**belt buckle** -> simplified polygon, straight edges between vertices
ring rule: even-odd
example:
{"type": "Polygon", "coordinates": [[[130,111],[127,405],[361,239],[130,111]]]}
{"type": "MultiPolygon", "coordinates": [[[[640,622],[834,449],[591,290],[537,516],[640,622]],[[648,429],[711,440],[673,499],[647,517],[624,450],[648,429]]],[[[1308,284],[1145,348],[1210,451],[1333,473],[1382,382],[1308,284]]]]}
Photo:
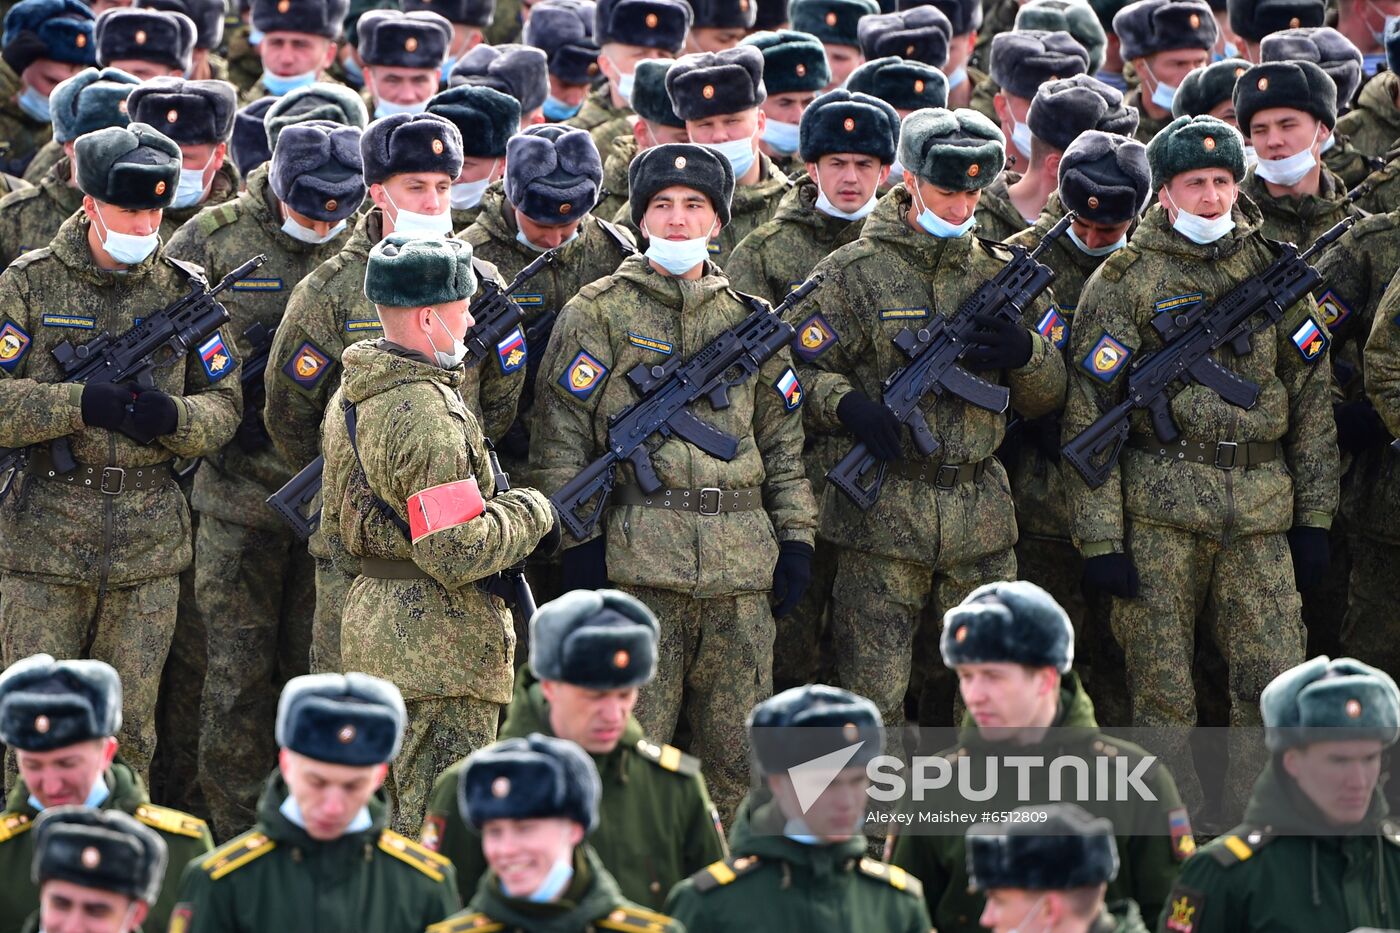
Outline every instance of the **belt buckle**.
{"type": "Polygon", "coordinates": [[[1217,442],[1214,460],[1214,467],[1226,471],[1232,471],[1236,466],[1238,458],[1238,450],[1239,444],[1235,442],[1217,442]],[[1229,455],[1228,463],[1222,463],[1222,454],[1227,451],[1229,455]]]}
{"type": "Polygon", "coordinates": [[[126,470],[119,467],[106,467],[102,470],[99,487],[102,493],[108,495],[115,495],[123,493],[126,470]],[[115,487],[109,486],[109,478],[115,476],[115,487]]]}
{"type": "Polygon", "coordinates": [[[944,490],[951,490],[956,487],[959,467],[954,465],[950,465],[944,464],[939,467],[935,477],[934,484],[936,488],[944,490]]]}
{"type": "Polygon", "coordinates": [[[722,494],[721,490],[716,487],[706,487],[699,490],[698,507],[699,514],[712,516],[720,514],[720,509],[722,494]],[[713,499],[713,509],[706,509],[706,495],[712,495],[713,499]]]}

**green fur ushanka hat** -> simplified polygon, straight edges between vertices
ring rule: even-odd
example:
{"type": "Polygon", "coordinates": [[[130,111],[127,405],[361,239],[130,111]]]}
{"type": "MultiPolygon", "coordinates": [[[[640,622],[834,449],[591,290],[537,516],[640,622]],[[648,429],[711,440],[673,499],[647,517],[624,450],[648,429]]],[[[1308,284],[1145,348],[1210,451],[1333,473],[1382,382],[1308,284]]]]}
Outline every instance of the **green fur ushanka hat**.
{"type": "Polygon", "coordinates": [[[1003,169],[1005,161],[1005,140],[1001,130],[981,114],[971,110],[923,109],[909,114],[903,122],[898,147],[898,160],[905,169],[930,184],[952,191],[969,191],[990,186],[1003,169]]]}
{"type": "Polygon", "coordinates": [[[165,209],[173,202],[182,163],[181,151],[176,143],[146,124],[133,123],[125,127],[109,127],[78,137],[75,146],[78,188],[98,201],[133,210],[165,209]]]}
{"type": "Polygon", "coordinates": [[[873,156],[883,164],[892,164],[900,130],[900,119],[894,108],[884,101],[869,95],[836,89],[818,97],[804,112],[801,119],[799,151],[804,162],[816,162],[821,156],[834,153],[857,153],[873,156]]]}
{"type": "Polygon", "coordinates": [[[1154,190],[1160,189],[1179,173],[1205,168],[1221,168],[1229,170],[1237,183],[1245,174],[1244,143],[1240,132],[1232,126],[1211,116],[1183,117],[1175,119],[1148,143],[1148,158],[1152,173],[1154,190]]]}
{"type": "Polygon", "coordinates": [[[1400,694],[1393,679],[1385,672],[1350,658],[1330,659],[1326,656],[1318,656],[1279,675],[1263,691],[1260,703],[1265,729],[1266,746],[1274,753],[1318,741],[1375,739],[1388,748],[1400,737],[1400,694]]]}
{"type": "Polygon", "coordinates": [[[476,292],[477,282],[472,263],[472,248],[466,241],[447,237],[414,238],[403,234],[391,234],[372,247],[366,266],[364,292],[367,299],[375,305],[396,308],[422,308],[469,299],[476,292]]]}

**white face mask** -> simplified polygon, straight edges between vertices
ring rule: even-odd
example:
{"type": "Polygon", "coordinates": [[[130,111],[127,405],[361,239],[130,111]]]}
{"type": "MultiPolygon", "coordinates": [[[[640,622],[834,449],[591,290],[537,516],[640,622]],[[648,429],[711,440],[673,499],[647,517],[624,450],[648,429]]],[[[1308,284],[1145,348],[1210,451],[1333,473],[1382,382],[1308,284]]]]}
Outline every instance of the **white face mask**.
{"type": "Polygon", "coordinates": [[[385,100],[379,98],[376,102],[374,117],[378,119],[395,114],[420,114],[426,111],[427,101],[411,104],[400,104],[385,100]]]}
{"type": "Polygon", "coordinates": [[[204,174],[212,163],[214,157],[212,153],[209,159],[202,168],[192,170],[181,167],[180,177],[177,183],[177,190],[171,206],[178,209],[193,206],[204,199],[208,187],[204,179],[204,174]]]}
{"type": "Polygon", "coordinates": [[[1032,133],[1028,124],[1015,120],[1013,115],[1013,124],[1012,141],[1016,148],[1029,159],[1031,155],[1032,141],[1032,133]]]}
{"type": "Polygon", "coordinates": [[[927,208],[923,203],[917,187],[913,187],[910,192],[921,211],[917,218],[918,223],[927,233],[942,239],[954,239],[967,234],[975,223],[975,212],[969,215],[967,219],[960,224],[954,224],[945,220],[927,208]]]}
{"type": "MultiPolygon", "coordinates": [[[[462,363],[467,353],[467,347],[463,340],[455,335],[452,335],[453,346],[451,354],[438,350],[429,330],[427,334],[429,344],[433,346],[435,361],[441,368],[449,370],[454,369],[462,363]]],[[[452,334],[435,310],[432,314],[444,330],[452,334]]]]}
{"type": "Polygon", "coordinates": [[[1151,99],[1154,104],[1170,113],[1177,91],[1177,87],[1165,83],[1159,80],[1152,71],[1150,67],[1145,66],[1145,70],[1152,78],[1155,86],[1151,95],[1151,99]]]}
{"type": "Polygon", "coordinates": [[[1320,127],[1315,133],[1314,138],[1305,149],[1293,155],[1278,159],[1259,158],[1256,167],[1256,174],[1268,182],[1287,187],[1295,185],[1318,164],[1312,152],[1312,148],[1320,131],[1320,127]]]}
{"type": "Polygon", "coordinates": [[[895,183],[902,181],[904,168],[897,158],[891,164],[891,169],[889,177],[895,183]]]}
{"type": "Polygon", "coordinates": [[[458,210],[472,209],[478,206],[486,190],[492,182],[499,160],[492,162],[492,167],[485,177],[477,181],[454,183],[450,191],[451,208],[458,210]]]}
{"type": "Polygon", "coordinates": [[[1029,918],[1037,911],[1047,895],[1043,895],[1034,902],[1018,923],[1009,933],[1028,933],[1024,926],[1029,918]]]}
{"type": "Polygon", "coordinates": [[[762,137],[765,142],[776,151],[785,154],[792,154],[798,150],[800,142],[800,125],[769,119],[766,123],[762,137]]]}
{"type": "Polygon", "coordinates": [[[1169,193],[1167,197],[1178,213],[1172,223],[1173,229],[1191,241],[1200,245],[1207,245],[1218,240],[1233,230],[1235,226],[1232,214],[1233,202],[1231,208],[1215,219],[1208,219],[1186,211],[1175,204],[1169,193]]]}
{"type": "Polygon", "coordinates": [[[142,236],[119,233],[108,229],[99,212],[94,212],[99,225],[102,229],[99,235],[104,251],[117,263],[128,266],[139,264],[152,254],[159,245],[159,236],[157,232],[142,236]]]}
{"type": "Polygon", "coordinates": [[[753,136],[743,138],[720,143],[707,143],[701,144],[725,158],[730,162],[736,181],[747,173],[756,159],[753,143],[753,136]]]}
{"type": "Polygon", "coordinates": [[[385,189],[385,198],[395,210],[395,217],[389,218],[393,225],[393,232],[415,237],[447,236],[452,232],[452,224],[450,212],[439,214],[424,214],[400,209],[385,189]]]}
{"type": "Polygon", "coordinates": [[[1259,160],[1256,149],[1251,145],[1246,144],[1244,147],[1244,156],[1246,169],[1252,167],[1258,164],[1259,160]]]}
{"type": "Polygon", "coordinates": [[[339,235],[347,227],[347,222],[343,219],[336,224],[324,235],[319,234],[313,229],[305,226],[290,216],[286,216],[281,227],[282,232],[294,239],[301,242],[314,245],[324,244],[339,235]]]}
{"type": "Polygon", "coordinates": [[[872,212],[877,202],[877,195],[874,191],[867,202],[852,212],[845,212],[835,206],[828,198],[822,187],[818,171],[816,178],[818,193],[815,206],[819,210],[833,217],[850,221],[862,220],[872,212]]]}
{"type": "Polygon", "coordinates": [[[609,56],[605,56],[614,69],[618,72],[619,76],[615,89],[620,97],[630,106],[635,82],[635,77],[633,73],[625,73],[609,56]]]}
{"type": "Polygon", "coordinates": [[[674,241],[651,236],[643,223],[643,232],[648,238],[648,245],[645,253],[646,257],[674,276],[683,275],[704,262],[709,256],[709,241],[714,229],[713,224],[709,234],[697,238],[674,241]]]}
{"type": "Polygon", "coordinates": [[[1079,250],[1090,257],[1100,257],[1108,255],[1124,247],[1128,241],[1126,232],[1116,241],[1104,247],[1089,247],[1075,232],[1072,226],[1065,230],[1070,239],[1079,250]]]}

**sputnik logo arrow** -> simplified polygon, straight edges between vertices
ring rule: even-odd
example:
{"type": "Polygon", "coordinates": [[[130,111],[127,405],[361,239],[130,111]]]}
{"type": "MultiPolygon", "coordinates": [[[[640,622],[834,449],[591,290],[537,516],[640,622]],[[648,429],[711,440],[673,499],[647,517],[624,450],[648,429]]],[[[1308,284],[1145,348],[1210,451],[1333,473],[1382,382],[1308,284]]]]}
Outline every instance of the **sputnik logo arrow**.
{"type": "Polygon", "coordinates": [[[796,765],[787,770],[803,813],[807,813],[811,807],[864,744],[865,739],[852,745],[796,765]]]}

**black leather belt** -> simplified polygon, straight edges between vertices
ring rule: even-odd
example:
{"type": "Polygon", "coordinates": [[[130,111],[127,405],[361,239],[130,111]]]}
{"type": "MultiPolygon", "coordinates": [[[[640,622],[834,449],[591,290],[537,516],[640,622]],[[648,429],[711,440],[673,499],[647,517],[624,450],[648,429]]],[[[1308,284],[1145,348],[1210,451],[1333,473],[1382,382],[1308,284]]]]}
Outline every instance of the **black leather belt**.
{"type": "Polygon", "coordinates": [[[101,467],[78,464],[75,469],[65,474],[58,473],[46,453],[41,452],[34,455],[28,468],[28,473],[51,481],[94,489],[106,495],[117,495],[123,492],[149,490],[174,482],[169,462],[140,468],[101,467]]]}
{"type": "Polygon", "coordinates": [[[1279,459],[1282,455],[1282,447],[1278,441],[1262,442],[1189,441],[1184,439],[1166,444],[1151,436],[1135,435],[1129,438],[1128,446],[1154,454],[1162,458],[1209,465],[1226,471],[1253,466],[1279,459]]]}
{"type": "Polygon", "coordinates": [[[902,459],[889,464],[888,472],[899,477],[932,485],[940,489],[951,489],[964,483],[980,481],[986,470],[988,459],[969,464],[944,464],[938,465],[924,461],[914,461],[902,459]]]}
{"type": "Polygon", "coordinates": [[[727,490],[711,487],[696,489],[662,489],[649,496],[635,485],[624,485],[615,489],[611,499],[617,505],[630,505],[709,515],[731,512],[757,510],[763,507],[762,490],[760,486],[736,490],[727,490]]]}

